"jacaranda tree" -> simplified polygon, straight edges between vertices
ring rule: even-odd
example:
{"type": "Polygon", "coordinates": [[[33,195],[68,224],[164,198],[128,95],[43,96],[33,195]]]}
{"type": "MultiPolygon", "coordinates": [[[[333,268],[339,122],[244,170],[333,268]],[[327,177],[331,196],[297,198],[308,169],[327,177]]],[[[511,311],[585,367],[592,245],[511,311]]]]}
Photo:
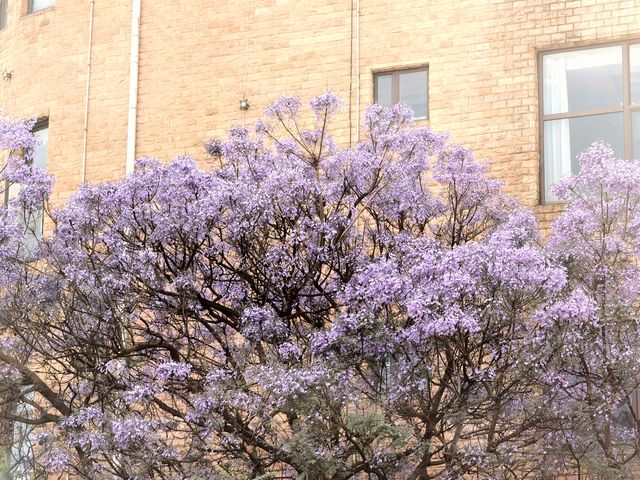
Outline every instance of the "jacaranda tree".
{"type": "Polygon", "coordinates": [[[278,478],[332,480],[366,477],[379,479],[534,478],[576,471],[620,478],[628,473],[638,452],[640,419],[632,395],[640,379],[637,311],[640,292],[637,261],[640,242],[640,166],[613,159],[610,149],[598,144],[582,156],[582,173],[559,184],[557,194],[569,201],[548,239],[541,242],[534,214],[507,196],[470,152],[431,130],[414,125],[409,108],[371,106],[363,117],[362,140],[352,148],[340,148],[328,132],[340,102],[330,92],[312,99],[308,115],[295,97],[280,98],[252,130],[235,126],[225,141],[214,140],[205,145],[211,161],[204,168],[185,156],[166,164],[140,159],[136,172],[118,182],[83,186],[67,204],[50,214],[50,233],[35,247],[25,248],[29,222],[24,217],[41,212],[51,186],[49,178],[29,167],[30,126],[6,121],[0,129],[0,145],[12,151],[4,179],[22,186],[4,210],[0,230],[0,408],[4,437],[6,471],[15,477],[56,478],[63,473],[91,479],[229,479],[278,478]]]}

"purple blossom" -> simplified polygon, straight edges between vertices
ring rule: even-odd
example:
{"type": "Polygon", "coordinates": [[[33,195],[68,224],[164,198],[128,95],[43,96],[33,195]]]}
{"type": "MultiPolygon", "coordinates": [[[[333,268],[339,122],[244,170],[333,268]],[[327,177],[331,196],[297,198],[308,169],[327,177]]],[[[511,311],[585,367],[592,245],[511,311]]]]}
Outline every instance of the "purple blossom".
{"type": "Polygon", "coordinates": [[[212,157],[216,158],[221,156],[223,152],[223,142],[217,139],[213,139],[205,144],[205,152],[212,157]]]}
{"type": "Polygon", "coordinates": [[[254,307],[245,309],[242,318],[242,332],[245,338],[254,341],[272,341],[280,337],[286,335],[287,328],[283,321],[279,318],[273,309],[265,306],[266,307],[254,307]]]}
{"type": "Polygon", "coordinates": [[[104,420],[104,412],[97,407],[93,406],[82,409],[78,411],[75,414],[65,418],[61,425],[66,428],[70,428],[70,429],[82,427],[88,424],[100,425],[104,420]]]}
{"type": "Polygon", "coordinates": [[[124,401],[128,404],[139,403],[147,403],[152,402],[159,389],[157,387],[145,385],[133,385],[130,389],[123,393],[123,397],[124,401]]]}
{"type": "Polygon", "coordinates": [[[58,449],[53,449],[42,458],[41,462],[47,473],[51,474],[68,472],[69,467],[72,462],[72,457],[68,452],[58,449]]]}
{"type": "Polygon", "coordinates": [[[265,113],[268,117],[277,118],[284,120],[295,118],[298,114],[301,107],[301,103],[298,97],[292,96],[285,97],[282,97],[270,105],[265,109],[265,113]]]}
{"type": "Polygon", "coordinates": [[[150,441],[155,438],[157,425],[155,421],[148,420],[137,416],[129,416],[122,419],[114,421],[112,428],[115,445],[121,450],[125,450],[150,441]]]}
{"type": "Polygon", "coordinates": [[[341,105],[341,101],[334,92],[328,91],[313,98],[310,102],[310,107],[315,114],[317,119],[320,119],[326,115],[329,116],[335,115],[341,105]]]}
{"type": "Polygon", "coordinates": [[[13,151],[24,150],[28,152],[34,148],[37,144],[38,140],[32,133],[33,127],[36,122],[34,118],[26,121],[0,116],[0,149],[13,151]]]}
{"type": "Polygon", "coordinates": [[[189,363],[173,362],[166,362],[161,364],[156,367],[156,378],[161,382],[165,382],[171,378],[178,380],[183,380],[188,377],[191,371],[192,367],[189,363]]]}
{"type": "Polygon", "coordinates": [[[283,359],[290,360],[299,359],[301,355],[301,350],[295,343],[286,342],[278,346],[278,351],[280,355],[281,355],[283,359]]]}

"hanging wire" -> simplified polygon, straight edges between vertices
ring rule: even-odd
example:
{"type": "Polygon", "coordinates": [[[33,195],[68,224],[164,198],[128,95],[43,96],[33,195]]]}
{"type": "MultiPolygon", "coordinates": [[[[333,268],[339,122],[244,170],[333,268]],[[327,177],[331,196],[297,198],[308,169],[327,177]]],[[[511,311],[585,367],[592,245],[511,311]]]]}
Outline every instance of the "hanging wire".
{"type": "MultiPolygon", "coordinates": [[[[247,99],[247,93],[248,81],[250,65],[250,51],[249,47],[250,45],[251,23],[251,0],[246,0],[246,10],[245,47],[245,71],[243,89],[242,95],[242,99],[247,99]]],[[[246,123],[246,110],[242,110],[243,119],[243,123],[246,123]]]]}
{"type": "MultiPolygon", "coordinates": [[[[18,4],[21,2],[12,2],[13,6],[13,11],[11,17],[7,11],[7,24],[9,23],[9,19],[11,19],[12,26],[10,28],[12,29],[11,66],[9,71],[13,73],[15,71],[16,49],[16,39],[18,31],[18,27],[17,25],[20,14],[19,10],[20,6],[18,4]]],[[[14,114],[13,107],[14,109],[13,96],[13,83],[10,78],[8,81],[8,98],[7,107],[10,114],[14,114]]]]}
{"type": "Polygon", "coordinates": [[[349,147],[352,148],[352,119],[353,115],[352,106],[353,100],[352,96],[353,84],[353,48],[354,18],[354,0],[351,0],[350,5],[350,32],[349,69],[349,147]]]}

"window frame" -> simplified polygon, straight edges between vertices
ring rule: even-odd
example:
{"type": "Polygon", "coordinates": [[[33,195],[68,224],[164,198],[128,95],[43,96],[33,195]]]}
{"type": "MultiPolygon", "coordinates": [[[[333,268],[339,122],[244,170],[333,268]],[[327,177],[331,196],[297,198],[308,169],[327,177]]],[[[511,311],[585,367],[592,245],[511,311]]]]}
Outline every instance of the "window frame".
{"type": "Polygon", "coordinates": [[[623,158],[633,158],[633,141],[632,118],[633,112],[640,112],[640,104],[631,106],[630,45],[640,45],[640,39],[633,40],[618,41],[603,43],[595,43],[571,47],[539,51],[537,56],[538,66],[538,111],[539,157],[539,205],[546,205],[563,204],[561,200],[550,200],[546,199],[547,186],[545,185],[544,126],[546,121],[569,119],[616,113],[622,113],[623,119],[623,143],[624,149],[623,158]],[[614,46],[620,46],[622,50],[622,81],[623,97],[621,106],[551,114],[544,114],[544,67],[543,60],[546,55],[560,53],[581,51],[614,46]]]}
{"type": "MultiPolygon", "coordinates": [[[[32,233],[35,240],[38,241],[44,236],[44,228],[45,218],[44,211],[40,210],[39,218],[36,219],[39,224],[34,226],[32,233]],[[39,226],[39,232],[37,231],[39,226]]],[[[49,130],[49,116],[43,116],[41,117],[37,117],[37,119],[31,130],[32,134],[40,130],[46,129],[49,130]]],[[[4,206],[8,206],[11,196],[9,181],[5,181],[4,191],[2,197],[2,199],[4,206]]],[[[47,134],[47,151],[49,146],[48,139],[48,131],[47,134]]],[[[47,164],[48,162],[48,152],[47,154],[47,164]]],[[[46,162],[44,171],[46,171],[46,162]]],[[[20,154],[24,155],[24,151],[20,154]]],[[[30,166],[33,163],[29,163],[30,166]]]]}
{"type": "Polygon", "coordinates": [[[429,65],[422,65],[422,66],[403,68],[402,67],[383,70],[373,72],[373,87],[374,103],[378,104],[378,85],[377,78],[381,76],[391,75],[391,99],[392,105],[400,103],[399,94],[399,83],[400,75],[406,73],[419,72],[423,71],[427,74],[426,97],[426,116],[422,117],[415,117],[415,120],[422,121],[427,121],[430,119],[429,96],[429,65]]]}
{"type": "MultiPolygon", "coordinates": [[[[34,135],[39,131],[47,129],[47,144],[46,142],[47,149],[46,158],[46,162],[44,166],[44,171],[47,171],[48,156],[49,140],[49,117],[39,117],[31,130],[34,135]]],[[[41,208],[38,214],[40,218],[36,218],[40,225],[34,225],[33,235],[36,241],[40,241],[44,234],[44,227],[45,217],[44,212],[41,208]]]]}
{"type": "MultiPolygon", "coordinates": [[[[33,126],[31,130],[31,133],[35,135],[35,133],[41,130],[48,130],[49,128],[49,117],[47,116],[40,116],[42,117],[37,117],[36,121],[33,126]]],[[[48,139],[47,141],[47,147],[48,145],[48,139]]]]}
{"type": "Polygon", "coordinates": [[[49,6],[39,9],[34,11],[34,0],[28,0],[27,5],[27,14],[33,14],[52,8],[56,7],[55,6],[56,1],[54,0],[53,4],[49,6]]]}
{"type": "Polygon", "coordinates": [[[0,0],[0,30],[4,30],[7,26],[8,20],[8,0],[0,0]]]}

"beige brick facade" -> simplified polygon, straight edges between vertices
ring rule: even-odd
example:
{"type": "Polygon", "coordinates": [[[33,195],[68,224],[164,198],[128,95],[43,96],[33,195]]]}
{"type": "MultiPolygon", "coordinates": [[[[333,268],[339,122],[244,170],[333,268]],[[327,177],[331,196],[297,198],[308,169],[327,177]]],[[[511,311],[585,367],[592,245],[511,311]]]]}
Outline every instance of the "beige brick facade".
{"type": "MultiPolygon", "coordinates": [[[[270,101],[285,93],[308,98],[329,88],[338,93],[351,108],[343,108],[337,123],[340,142],[347,143],[356,136],[357,113],[373,100],[373,73],[393,68],[428,65],[430,125],[436,130],[452,132],[454,140],[475,150],[478,157],[492,162],[492,174],[505,180],[508,191],[530,206],[539,205],[539,172],[538,51],[640,38],[640,2],[627,0],[319,0],[142,0],[136,156],[153,155],[166,159],[181,152],[202,157],[202,144],[207,137],[223,135],[230,125],[254,121],[270,101]],[[252,106],[246,113],[239,110],[239,101],[245,94],[252,106]]],[[[84,106],[87,73],[90,0],[57,0],[54,7],[27,15],[27,0],[10,0],[7,27],[0,32],[0,71],[11,71],[11,80],[0,80],[0,105],[8,115],[49,117],[49,169],[57,178],[56,199],[61,202],[80,185],[82,177],[84,106]]],[[[131,15],[130,0],[95,0],[88,121],[87,180],[93,182],[118,178],[125,173],[131,15]]],[[[542,219],[549,219],[559,206],[537,206],[542,219]]]]}

